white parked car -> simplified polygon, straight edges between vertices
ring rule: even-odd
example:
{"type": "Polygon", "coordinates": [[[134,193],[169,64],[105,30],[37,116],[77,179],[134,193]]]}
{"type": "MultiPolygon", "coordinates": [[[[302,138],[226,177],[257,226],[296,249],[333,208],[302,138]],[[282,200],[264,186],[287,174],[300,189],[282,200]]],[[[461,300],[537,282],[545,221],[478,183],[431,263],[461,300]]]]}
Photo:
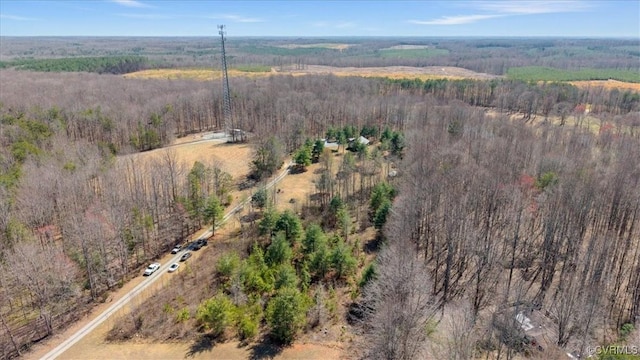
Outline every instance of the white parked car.
{"type": "Polygon", "coordinates": [[[152,263],[146,268],[143,275],[146,276],[147,276],[151,275],[161,267],[161,264],[159,263],[152,263]]]}
{"type": "Polygon", "coordinates": [[[172,272],[176,271],[179,267],[179,264],[178,263],[174,263],[168,268],[168,272],[172,272]]]}

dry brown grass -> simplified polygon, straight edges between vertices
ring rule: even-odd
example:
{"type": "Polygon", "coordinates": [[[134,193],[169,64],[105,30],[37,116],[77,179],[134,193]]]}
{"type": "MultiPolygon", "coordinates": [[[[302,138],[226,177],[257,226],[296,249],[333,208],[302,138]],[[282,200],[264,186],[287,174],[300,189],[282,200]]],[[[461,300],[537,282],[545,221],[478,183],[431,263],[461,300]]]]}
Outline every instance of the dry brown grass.
{"type": "Polygon", "coordinates": [[[280,190],[280,192],[276,191],[274,201],[277,210],[282,211],[290,209],[297,213],[302,207],[307,205],[308,195],[316,193],[314,181],[318,176],[314,173],[316,169],[320,169],[320,164],[313,164],[307,168],[306,172],[289,175],[276,185],[276,188],[280,190]]]}
{"type": "MultiPolygon", "coordinates": [[[[300,71],[292,68],[273,68],[271,72],[246,72],[230,69],[229,77],[248,77],[252,78],[265,77],[272,75],[290,75],[297,76],[323,74],[332,74],[338,76],[382,77],[393,79],[418,79],[422,80],[439,79],[484,79],[501,78],[501,76],[476,72],[462,68],[454,67],[442,67],[438,66],[422,67],[397,66],[360,68],[350,67],[337,67],[314,65],[309,65],[300,71]]],[[[182,79],[205,81],[217,80],[221,78],[220,70],[202,69],[152,69],[132,73],[124,75],[125,78],[142,79],[165,79],[169,80],[182,79]]],[[[616,89],[640,92],[640,83],[631,83],[614,80],[596,80],[592,81],[574,81],[568,82],[580,88],[589,88],[602,87],[608,90],[616,89]]],[[[314,44],[298,45],[290,44],[280,46],[285,48],[306,47],[323,47],[343,50],[351,45],[326,43],[327,44],[314,44]]]]}
{"type": "MultiPolygon", "coordinates": [[[[500,76],[476,72],[458,67],[443,67],[439,66],[423,67],[398,66],[380,67],[366,67],[362,68],[350,67],[337,67],[314,65],[308,65],[304,69],[286,68],[273,68],[271,72],[243,72],[231,69],[229,73],[229,77],[264,77],[272,75],[290,75],[297,76],[331,74],[340,76],[382,77],[396,79],[413,79],[417,78],[422,80],[433,79],[488,79],[499,78],[500,76]]],[[[149,79],[187,79],[205,81],[220,79],[222,73],[218,70],[200,69],[156,69],[136,72],[124,75],[125,78],[149,79]]]]}
{"type": "MultiPolygon", "coordinates": [[[[253,150],[249,144],[227,144],[220,140],[201,140],[201,135],[195,135],[187,138],[187,140],[182,139],[178,145],[169,147],[176,153],[178,159],[185,163],[190,169],[194,162],[199,161],[206,165],[215,164],[222,170],[230,174],[234,180],[242,179],[246,177],[250,171],[250,161],[253,150]],[[189,140],[190,138],[191,142],[184,142],[189,140]]],[[[149,161],[158,160],[164,155],[167,149],[163,148],[150,151],[119,157],[117,161],[117,165],[132,158],[138,161],[149,161]]]]}
{"type": "MultiPolygon", "coordinates": [[[[126,78],[137,79],[155,79],[176,80],[183,79],[203,81],[210,81],[219,79],[223,76],[220,70],[206,69],[149,69],[122,75],[126,78]]],[[[246,77],[253,78],[270,76],[271,72],[246,72],[233,69],[228,69],[228,77],[246,77]]]]}
{"type": "Polygon", "coordinates": [[[580,88],[591,88],[602,87],[608,90],[616,89],[621,90],[628,90],[638,92],[640,92],[640,83],[633,83],[625,82],[614,80],[594,80],[592,81],[573,81],[568,83],[576,86],[580,88]]]}

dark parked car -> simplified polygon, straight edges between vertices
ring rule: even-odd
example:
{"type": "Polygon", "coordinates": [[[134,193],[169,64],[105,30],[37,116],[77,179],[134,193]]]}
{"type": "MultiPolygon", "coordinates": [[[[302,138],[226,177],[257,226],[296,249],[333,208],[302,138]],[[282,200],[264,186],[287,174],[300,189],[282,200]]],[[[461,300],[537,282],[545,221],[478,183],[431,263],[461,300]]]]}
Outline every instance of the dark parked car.
{"type": "Polygon", "coordinates": [[[192,254],[190,253],[192,252],[187,251],[181,256],[180,261],[184,262],[185,261],[189,258],[190,258],[192,254]]]}
{"type": "Polygon", "coordinates": [[[208,245],[208,241],[206,239],[202,238],[196,241],[197,244],[201,246],[205,246],[208,245]]]}

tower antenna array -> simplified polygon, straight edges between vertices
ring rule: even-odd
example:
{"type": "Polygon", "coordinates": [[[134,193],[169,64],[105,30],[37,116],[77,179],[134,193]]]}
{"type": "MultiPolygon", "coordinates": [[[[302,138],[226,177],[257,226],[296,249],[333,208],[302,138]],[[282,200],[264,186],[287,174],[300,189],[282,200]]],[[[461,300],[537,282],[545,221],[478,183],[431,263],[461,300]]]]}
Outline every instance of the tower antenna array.
{"type": "Polygon", "coordinates": [[[232,142],[236,142],[235,136],[235,132],[233,128],[232,114],[231,111],[230,96],[228,76],[227,67],[225,47],[225,25],[218,25],[219,33],[221,37],[221,47],[222,69],[223,74],[222,78],[223,84],[223,103],[224,125],[225,132],[229,138],[230,137],[232,142]]]}

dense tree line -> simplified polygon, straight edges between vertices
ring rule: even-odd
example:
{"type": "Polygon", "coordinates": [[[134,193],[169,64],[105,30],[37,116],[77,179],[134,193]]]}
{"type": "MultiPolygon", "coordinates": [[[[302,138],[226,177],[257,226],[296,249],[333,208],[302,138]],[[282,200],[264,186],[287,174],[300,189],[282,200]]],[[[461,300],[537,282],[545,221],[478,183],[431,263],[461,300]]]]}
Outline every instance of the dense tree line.
{"type": "MultiPolygon", "coordinates": [[[[272,67],[294,66],[301,69],[306,65],[318,65],[367,67],[376,66],[457,66],[480,72],[502,75],[507,73],[508,69],[527,66],[538,66],[561,69],[593,68],[638,71],[638,39],[448,39],[426,38],[386,39],[341,38],[335,39],[335,43],[349,45],[341,50],[320,45],[326,43],[328,39],[265,39],[237,38],[231,37],[227,47],[230,65],[264,65],[272,67]],[[412,45],[425,46],[432,55],[416,56],[413,50],[394,52],[398,56],[389,56],[389,49],[399,45],[412,45]]],[[[155,62],[171,67],[216,66],[219,62],[219,37],[187,38],[52,38],[11,38],[3,37],[0,58],[5,60],[82,57],[127,56],[144,56],[155,62]]]]}
{"type": "Polygon", "coordinates": [[[640,110],[640,93],[629,90],[623,91],[616,89],[609,91],[599,88],[581,90],[569,84],[560,82],[551,82],[540,84],[509,80],[492,80],[488,81],[435,79],[431,80],[409,79],[388,80],[403,89],[412,90],[433,95],[438,99],[446,101],[456,99],[473,106],[493,107],[498,109],[502,112],[517,113],[523,114],[526,119],[539,115],[546,118],[551,115],[560,117],[564,120],[568,115],[580,112],[584,113],[586,103],[590,106],[589,112],[600,115],[605,118],[615,115],[626,115],[640,110]]]}
{"type": "Polygon", "coordinates": [[[45,59],[32,59],[8,61],[4,61],[0,62],[0,68],[14,67],[21,70],[27,70],[45,72],[90,72],[102,74],[124,74],[149,68],[150,64],[147,58],[138,56],[119,56],[115,57],[87,57],[67,58],[45,59]]]}

